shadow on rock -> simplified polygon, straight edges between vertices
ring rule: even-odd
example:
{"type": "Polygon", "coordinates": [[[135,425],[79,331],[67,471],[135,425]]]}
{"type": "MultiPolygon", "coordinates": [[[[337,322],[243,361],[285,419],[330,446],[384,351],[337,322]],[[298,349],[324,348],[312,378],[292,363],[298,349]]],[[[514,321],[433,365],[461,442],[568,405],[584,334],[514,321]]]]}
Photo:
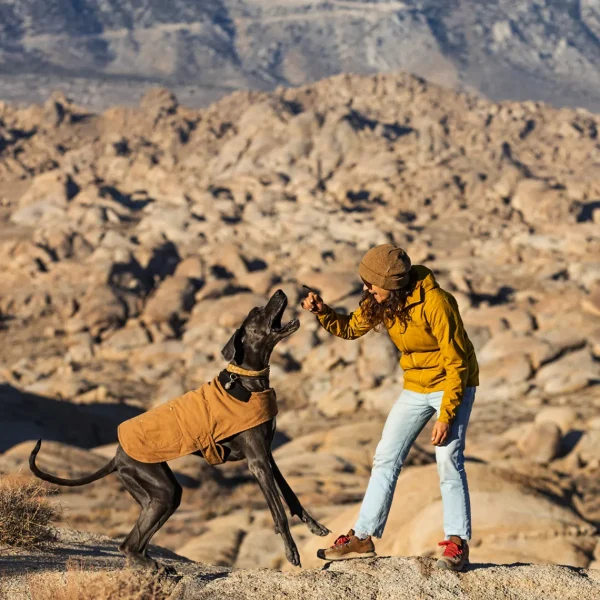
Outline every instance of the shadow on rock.
{"type": "Polygon", "coordinates": [[[2,416],[2,426],[0,430],[0,452],[4,452],[15,445],[25,441],[38,439],[51,440],[86,448],[117,442],[117,426],[123,421],[144,412],[138,408],[121,404],[109,403],[98,403],[83,405],[76,405],[68,402],[24,392],[8,384],[0,384],[0,404],[2,416]]]}

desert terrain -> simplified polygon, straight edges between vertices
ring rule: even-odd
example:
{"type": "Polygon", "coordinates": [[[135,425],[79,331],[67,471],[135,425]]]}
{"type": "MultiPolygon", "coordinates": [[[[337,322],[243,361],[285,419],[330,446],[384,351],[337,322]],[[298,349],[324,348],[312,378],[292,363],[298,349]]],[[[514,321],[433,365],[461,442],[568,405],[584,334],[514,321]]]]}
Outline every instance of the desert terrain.
{"type": "MultiPolygon", "coordinates": [[[[301,329],[275,349],[270,376],[280,401],[274,458],[307,509],[334,532],[329,538],[314,538],[300,521],[291,522],[305,569],[323,566],[314,551],[353,525],[385,417],[403,386],[397,351],[385,334],[372,332],[353,343],[329,336],[299,305],[303,283],[319,290],[327,303],[341,311],[353,311],[362,295],[356,267],[363,253],[375,243],[392,242],[405,248],[415,263],[431,267],[441,285],[455,296],[480,363],[481,379],[470,423],[466,453],[473,508],[472,562],[483,565],[524,563],[564,565],[596,574],[600,563],[600,116],[584,109],[554,108],[539,102],[493,102],[401,73],[392,75],[338,76],[297,88],[233,93],[202,109],[187,108],[166,88],[149,89],[137,107],[116,106],[94,114],[57,91],[42,104],[19,107],[0,102],[0,404],[0,473],[28,473],[27,459],[36,439],[44,439],[39,465],[65,477],[94,471],[114,453],[117,423],[210,380],[225,365],[219,352],[251,307],[264,304],[273,290],[284,289],[290,302],[284,319],[300,316],[301,329]]],[[[291,570],[259,489],[242,463],[213,468],[198,457],[186,457],[171,464],[184,488],[183,504],[152,541],[178,555],[233,574],[256,568],[291,570]]],[[[433,450],[428,438],[431,423],[418,440],[401,475],[387,529],[376,549],[381,556],[426,557],[379,563],[374,568],[405,573],[437,553],[441,532],[441,504],[433,450]]],[[[138,508],[113,476],[87,487],[58,490],[62,528],[119,540],[132,527],[138,508]]],[[[543,571],[559,578],[584,571],[543,571]]],[[[480,586],[487,574],[473,573],[480,586]]]]}

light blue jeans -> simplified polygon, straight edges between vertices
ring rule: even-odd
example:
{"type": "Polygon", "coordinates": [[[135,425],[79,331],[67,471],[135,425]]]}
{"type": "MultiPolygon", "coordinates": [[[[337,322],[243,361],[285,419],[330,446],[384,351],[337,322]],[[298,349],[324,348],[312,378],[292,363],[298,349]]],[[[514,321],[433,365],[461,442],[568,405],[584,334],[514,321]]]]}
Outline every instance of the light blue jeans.
{"type": "MultiPolygon", "coordinates": [[[[354,530],[359,537],[373,536],[381,538],[387,520],[400,471],[412,445],[421,431],[434,413],[439,414],[443,391],[424,394],[404,389],[390,411],[375,453],[371,475],[354,530]]],[[[471,515],[468,485],[464,465],[465,436],[475,396],[476,387],[468,387],[459,406],[445,445],[435,447],[437,466],[440,482],[444,519],[444,532],[447,540],[452,534],[469,541],[471,535],[471,515]]]]}

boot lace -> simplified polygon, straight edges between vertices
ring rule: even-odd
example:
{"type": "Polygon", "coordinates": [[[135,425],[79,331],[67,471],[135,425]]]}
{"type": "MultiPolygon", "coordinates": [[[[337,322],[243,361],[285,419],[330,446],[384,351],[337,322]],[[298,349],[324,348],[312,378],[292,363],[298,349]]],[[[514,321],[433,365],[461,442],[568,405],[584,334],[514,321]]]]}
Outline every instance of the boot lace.
{"type": "Polygon", "coordinates": [[[444,540],[437,545],[442,546],[446,546],[442,555],[447,557],[454,558],[461,555],[463,552],[462,548],[457,545],[456,543],[449,540],[444,540]]]}
{"type": "Polygon", "coordinates": [[[332,547],[334,547],[341,546],[350,542],[350,538],[345,535],[340,535],[335,541],[332,547]]]}

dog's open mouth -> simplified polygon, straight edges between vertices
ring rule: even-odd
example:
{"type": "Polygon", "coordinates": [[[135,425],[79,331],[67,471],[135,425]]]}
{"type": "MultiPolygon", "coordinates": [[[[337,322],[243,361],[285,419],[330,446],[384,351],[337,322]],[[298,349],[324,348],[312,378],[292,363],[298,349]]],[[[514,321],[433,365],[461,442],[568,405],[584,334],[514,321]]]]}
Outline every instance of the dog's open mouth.
{"type": "Polygon", "coordinates": [[[282,303],[274,316],[270,327],[272,332],[278,335],[283,336],[291,334],[299,328],[300,324],[298,319],[293,319],[284,326],[282,326],[282,317],[287,305],[287,298],[284,296],[282,303]]]}

